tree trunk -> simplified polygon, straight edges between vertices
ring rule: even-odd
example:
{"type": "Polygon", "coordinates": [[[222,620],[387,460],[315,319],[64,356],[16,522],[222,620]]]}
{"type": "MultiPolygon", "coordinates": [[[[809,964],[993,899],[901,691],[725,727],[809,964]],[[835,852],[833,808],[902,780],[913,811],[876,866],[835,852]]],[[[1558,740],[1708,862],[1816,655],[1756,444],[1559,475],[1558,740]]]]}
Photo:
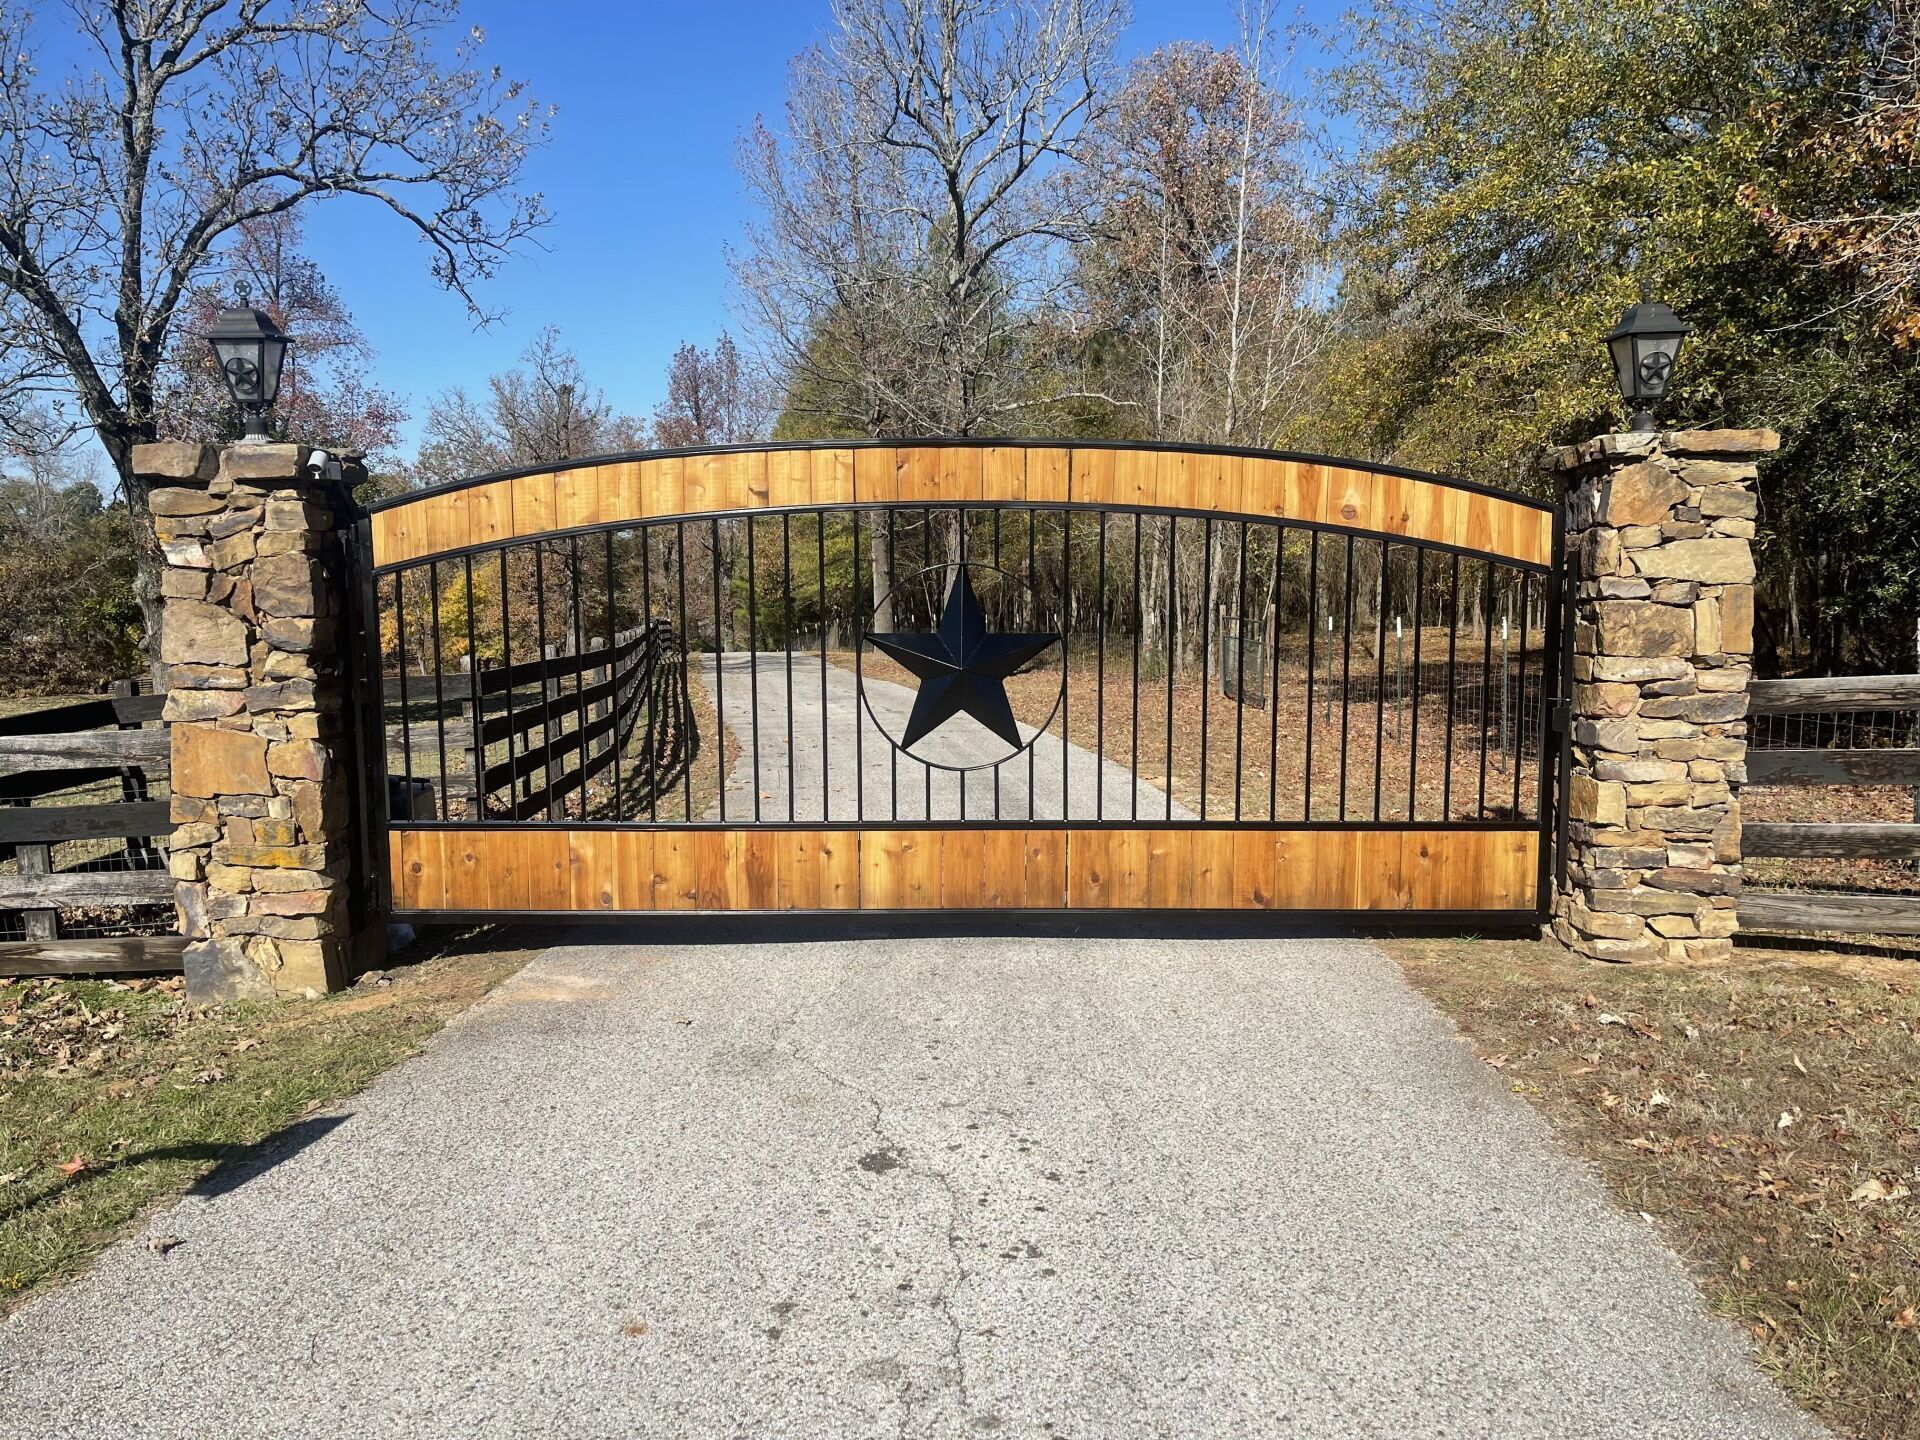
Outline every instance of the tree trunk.
{"type": "MultiPolygon", "coordinates": [[[[873,580],[873,608],[870,629],[875,632],[888,633],[894,629],[892,598],[893,578],[888,562],[886,536],[876,526],[870,538],[870,555],[873,580]]],[[[855,615],[856,626],[867,626],[867,617],[855,615]]]]}
{"type": "Polygon", "coordinates": [[[96,431],[113,464],[121,493],[133,520],[137,549],[133,596],[142,616],[144,652],[155,693],[164,693],[168,687],[167,668],[161,659],[164,604],[159,582],[164,565],[147,502],[146,485],[134,474],[132,452],[135,444],[151,436],[135,435],[130,429],[102,422],[96,417],[96,431]]]}

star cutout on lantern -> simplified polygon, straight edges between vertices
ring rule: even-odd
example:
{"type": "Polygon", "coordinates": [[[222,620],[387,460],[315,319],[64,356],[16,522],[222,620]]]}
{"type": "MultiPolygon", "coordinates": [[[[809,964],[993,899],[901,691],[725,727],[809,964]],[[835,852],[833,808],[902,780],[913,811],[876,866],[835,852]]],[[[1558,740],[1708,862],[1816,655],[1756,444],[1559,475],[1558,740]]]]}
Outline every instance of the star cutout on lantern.
{"type": "Polygon", "coordinates": [[[1060,640],[1057,634],[990,634],[965,564],[956,567],[936,633],[871,634],[872,643],[915,675],[920,683],[900,748],[909,749],[956,714],[966,714],[1017,750],[1023,744],[1003,685],[1006,678],[1060,640]]]}

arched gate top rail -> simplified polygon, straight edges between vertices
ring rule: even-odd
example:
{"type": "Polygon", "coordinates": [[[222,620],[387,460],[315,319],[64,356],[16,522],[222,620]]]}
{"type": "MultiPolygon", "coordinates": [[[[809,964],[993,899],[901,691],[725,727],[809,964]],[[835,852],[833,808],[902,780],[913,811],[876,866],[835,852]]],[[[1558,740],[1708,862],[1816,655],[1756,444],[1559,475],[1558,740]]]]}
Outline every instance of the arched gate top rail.
{"type": "Polygon", "coordinates": [[[1160,508],[1294,521],[1452,547],[1539,568],[1552,563],[1553,505],[1451,477],[1363,461],[1305,454],[1165,443],[957,438],[953,439],[799,442],[636,452],[485,475],[383,500],[369,507],[373,563],[382,567],[548,533],[679,516],[798,507],[988,503],[1160,508]]]}

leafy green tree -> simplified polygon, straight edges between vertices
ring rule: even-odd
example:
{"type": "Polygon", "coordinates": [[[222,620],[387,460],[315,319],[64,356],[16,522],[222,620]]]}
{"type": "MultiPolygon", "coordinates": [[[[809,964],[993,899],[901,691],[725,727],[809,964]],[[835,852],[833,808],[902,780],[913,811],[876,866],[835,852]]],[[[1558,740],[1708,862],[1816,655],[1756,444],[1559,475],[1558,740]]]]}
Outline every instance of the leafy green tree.
{"type": "Polygon", "coordinates": [[[35,458],[25,474],[0,478],[0,590],[8,599],[0,608],[0,653],[6,654],[6,691],[16,694],[88,693],[140,669],[140,610],[134,599],[135,526],[125,504],[107,505],[97,484],[73,476],[61,452],[35,458]]]}
{"type": "Polygon", "coordinates": [[[1545,483],[1533,465],[1543,443],[1576,439],[1623,419],[1598,340],[1644,283],[1697,325],[1662,419],[1673,424],[1770,425],[1783,432],[1784,450],[1763,474],[1763,620],[1777,640],[1799,631],[1816,666],[1889,662],[1911,635],[1920,540],[1920,468],[1909,433],[1920,391],[1913,365],[1851,301],[1858,278],[1841,267],[1809,265],[1780,241],[1753,201],[1795,167],[1818,162],[1780,138],[1845,110],[1868,74],[1890,14],[1883,0],[1497,0],[1383,0],[1355,22],[1336,91],[1359,130],[1359,159],[1347,177],[1343,310],[1349,339],[1330,354],[1319,391],[1327,445],[1539,490],[1545,483]]]}

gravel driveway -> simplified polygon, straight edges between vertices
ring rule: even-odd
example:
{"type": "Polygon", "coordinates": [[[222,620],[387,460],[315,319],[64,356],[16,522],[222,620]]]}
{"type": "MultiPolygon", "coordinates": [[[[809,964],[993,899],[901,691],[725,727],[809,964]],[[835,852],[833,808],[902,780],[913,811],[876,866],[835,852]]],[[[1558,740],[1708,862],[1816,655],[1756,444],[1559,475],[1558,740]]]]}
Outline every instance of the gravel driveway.
{"type": "MultiPolygon", "coordinates": [[[[993,769],[964,772],[934,768],[897,756],[871,712],[878,712],[894,734],[904,734],[915,691],[869,675],[863,678],[870,711],[860,704],[859,676],[832,664],[823,667],[818,653],[792,656],[790,691],[788,657],[783,653],[729,652],[722,656],[716,685],[714,656],[696,657],[709,693],[719,693],[721,713],[743,750],[732,769],[725,802],[727,820],[754,820],[757,788],[760,820],[814,822],[865,819],[982,819],[998,812],[1007,819],[1107,818],[1194,819],[1192,812],[1146,782],[1136,784],[1128,767],[1050,735],[993,769]],[[789,692],[792,697],[791,793],[788,761],[789,692]],[[754,754],[754,716],[758,716],[758,766],[754,754]]],[[[1008,748],[970,718],[956,717],[931,735],[921,750],[956,765],[990,765],[1008,748]]],[[[1019,725],[1023,740],[1033,740],[1034,727],[1019,725]]]]}

